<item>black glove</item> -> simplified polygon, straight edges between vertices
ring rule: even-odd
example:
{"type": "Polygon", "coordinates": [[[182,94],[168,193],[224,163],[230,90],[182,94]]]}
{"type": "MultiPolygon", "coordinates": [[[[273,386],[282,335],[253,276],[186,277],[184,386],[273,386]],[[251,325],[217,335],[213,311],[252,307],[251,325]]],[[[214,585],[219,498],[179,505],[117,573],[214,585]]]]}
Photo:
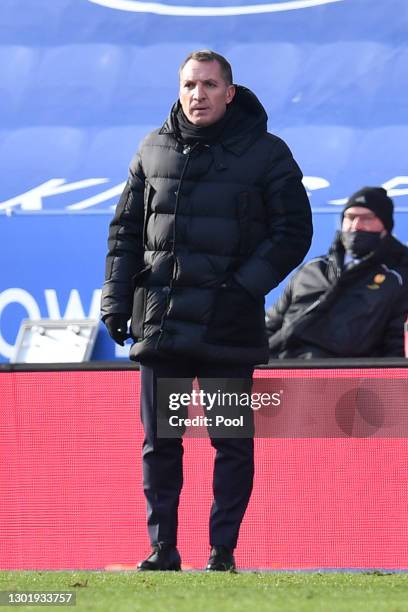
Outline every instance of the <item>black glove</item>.
{"type": "Polygon", "coordinates": [[[124,341],[131,336],[128,332],[128,326],[127,324],[129,316],[122,314],[112,314],[105,317],[103,321],[107,329],[109,334],[114,341],[119,345],[124,346],[124,341]]]}

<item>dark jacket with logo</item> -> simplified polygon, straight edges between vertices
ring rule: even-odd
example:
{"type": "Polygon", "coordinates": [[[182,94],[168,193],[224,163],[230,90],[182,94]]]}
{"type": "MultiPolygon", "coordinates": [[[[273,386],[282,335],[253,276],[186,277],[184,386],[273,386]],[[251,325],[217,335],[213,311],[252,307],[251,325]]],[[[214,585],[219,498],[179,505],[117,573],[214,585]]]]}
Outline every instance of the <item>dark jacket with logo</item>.
{"type": "Polygon", "coordinates": [[[301,262],[310,245],[312,230],[309,202],[301,181],[302,175],[285,142],[266,132],[266,113],[255,96],[247,89],[238,86],[234,104],[240,104],[243,118],[238,129],[225,129],[219,143],[212,145],[198,143],[186,146],[177,138],[174,121],[175,106],[162,128],[148,134],[131,165],[129,178],[110,226],[106,276],[102,297],[102,317],[114,313],[131,314],[131,331],[135,342],[131,349],[131,358],[139,360],[167,357],[253,364],[268,361],[268,348],[264,316],[264,296],[301,262]]]}
{"type": "Polygon", "coordinates": [[[282,358],[369,357],[404,356],[404,322],[408,313],[408,249],[389,234],[382,240],[378,249],[354,266],[343,270],[344,252],[338,233],[328,255],[314,259],[301,267],[293,276],[280,299],[267,313],[267,325],[271,358],[282,358]]]}

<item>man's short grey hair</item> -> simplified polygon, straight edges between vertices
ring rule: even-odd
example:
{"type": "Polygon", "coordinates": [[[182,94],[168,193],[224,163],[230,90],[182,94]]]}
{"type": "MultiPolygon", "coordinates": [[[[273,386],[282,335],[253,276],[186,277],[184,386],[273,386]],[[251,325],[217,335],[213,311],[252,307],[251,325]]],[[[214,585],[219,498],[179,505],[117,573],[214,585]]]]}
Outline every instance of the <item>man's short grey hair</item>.
{"type": "Polygon", "coordinates": [[[233,83],[232,69],[230,64],[226,58],[219,54],[215,52],[210,50],[205,49],[191,52],[186,58],[181,65],[179,71],[180,76],[183,69],[187,62],[191,60],[195,60],[201,62],[208,62],[217,61],[220,65],[223,78],[227,85],[232,85],[233,83]]]}

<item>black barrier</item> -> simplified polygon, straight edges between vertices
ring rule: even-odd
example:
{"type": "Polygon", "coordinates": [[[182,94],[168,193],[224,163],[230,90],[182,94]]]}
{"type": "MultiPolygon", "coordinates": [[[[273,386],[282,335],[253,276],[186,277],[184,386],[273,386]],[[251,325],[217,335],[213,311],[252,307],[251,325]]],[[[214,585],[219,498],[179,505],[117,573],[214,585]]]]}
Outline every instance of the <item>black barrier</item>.
{"type": "MultiPolygon", "coordinates": [[[[274,360],[268,364],[257,365],[256,368],[262,370],[320,369],[337,369],[408,368],[408,358],[393,358],[360,358],[316,359],[308,360],[296,359],[274,360]]],[[[29,363],[0,364],[0,373],[5,372],[65,371],[98,371],[139,370],[139,364],[131,361],[118,361],[93,361],[82,363],[43,363],[39,364],[29,363]]]]}

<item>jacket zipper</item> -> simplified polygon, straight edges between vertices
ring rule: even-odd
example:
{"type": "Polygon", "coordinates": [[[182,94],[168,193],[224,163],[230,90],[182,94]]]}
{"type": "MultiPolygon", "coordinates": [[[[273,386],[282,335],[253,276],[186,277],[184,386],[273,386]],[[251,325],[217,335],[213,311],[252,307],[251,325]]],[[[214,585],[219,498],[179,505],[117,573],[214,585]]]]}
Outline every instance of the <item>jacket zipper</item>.
{"type": "Polygon", "coordinates": [[[173,270],[169,288],[166,297],[166,306],[161,320],[158,341],[157,339],[156,348],[158,348],[163,332],[163,325],[169,309],[172,289],[173,289],[173,284],[177,275],[177,262],[175,250],[176,238],[176,227],[180,193],[183,180],[189,163],[191,158],[191,154],[200,143],[196,143],[192,146],[186,144],[183,148],[183,154],[187,156],[180,177],[176,193],[176,198],[174,214],[174,220],[173,233],[172,248],[171,252],[173,257],[173,270]]]}

